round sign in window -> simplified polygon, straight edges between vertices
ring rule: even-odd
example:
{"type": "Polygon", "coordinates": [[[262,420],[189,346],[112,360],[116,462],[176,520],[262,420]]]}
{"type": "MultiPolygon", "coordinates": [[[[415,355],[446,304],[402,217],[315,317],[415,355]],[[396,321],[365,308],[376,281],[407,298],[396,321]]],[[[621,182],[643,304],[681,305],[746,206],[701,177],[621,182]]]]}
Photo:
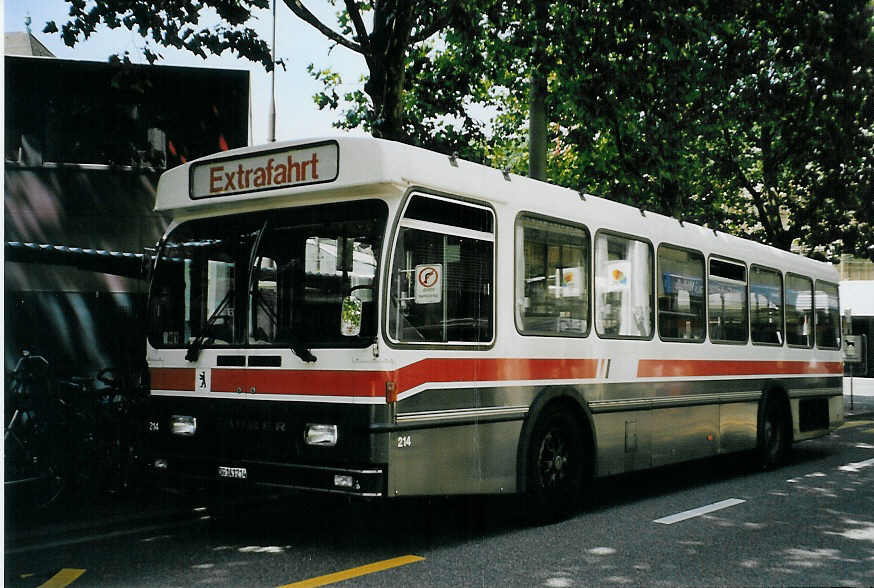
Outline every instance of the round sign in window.
{"type": "Polygon", "coordinates": [[[415,271],[416,280],[415,289],[415,302],[418,304],[438,303],[442,301],[442,280],[443,268],[442,264],[423,264],[416,266],[415,271]]]}

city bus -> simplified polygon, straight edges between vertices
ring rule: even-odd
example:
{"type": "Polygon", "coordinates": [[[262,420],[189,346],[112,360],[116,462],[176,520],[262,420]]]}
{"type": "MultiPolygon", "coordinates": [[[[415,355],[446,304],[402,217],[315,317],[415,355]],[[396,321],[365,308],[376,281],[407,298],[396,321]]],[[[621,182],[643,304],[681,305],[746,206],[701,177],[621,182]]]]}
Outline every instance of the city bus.
{"type": "Polygon", "coordinates": [[[245,147],[198,159],[163,173],[157,189],[156,209],[173,217],[159,244],[150,280],[147,358],[150,373],[149,464],[165,484],[195,483],[270,487],[378,498],[464,494],[521,494],[534,512],[554,516],[572,510],[590,479],[746,450],[765,468],[778,464],[793,443],[825,435],[843,423],[841,336],[837,272],[831,265],[655,213],[399,143],[361,136],[245,147]]]}

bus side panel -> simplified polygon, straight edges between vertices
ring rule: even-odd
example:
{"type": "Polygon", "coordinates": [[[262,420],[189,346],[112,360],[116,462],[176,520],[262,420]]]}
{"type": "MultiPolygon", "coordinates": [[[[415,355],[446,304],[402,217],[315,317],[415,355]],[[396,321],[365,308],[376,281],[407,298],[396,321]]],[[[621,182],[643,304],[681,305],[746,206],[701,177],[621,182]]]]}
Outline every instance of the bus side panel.
{"type": "Polygon", "coordinates": [[[651,445],[652,433],[650,429],[651,413],[647,410],[643,411],[610,412],[598,413],[593,416],[598,449],[596,468],[596,476],[606,476],[644,469],[651,467],[651,445]]]}
{"type": "Polygon", "coordinates": [[[513,493],[516,489],[516,453],[523,420],[515,420],[506,422],[482,423],[401,431],[393,432],[390,437],[388,475],[388,496],[497,493],[513,493]]]}
{"type": "Polygon", "coordinates": [[[844,411],[845,409],[844,400],[841,392],[841,395],[833,396],[829,399],[829,413],[830,417],[829,430],[832,431],[840,427],[844,423],[845,417],[844,411]]]}
{"type": "Polygon", "coordinates": [[[757,443],[758,402],[739,402],[735,403],[723,404],[719,407],[720,426],[719,445],[719,453],[728,453],[753,449],[757,443]]]}
{"type": "Polygon", "coordinates": [[[792,413],[793,435],[793,441],[808,440],[826,435],[843,423],[844,415],[843,396],[828,396],[808,397],[800,396],[790,398],[790,405],[792,413]]]}
{"type": "Polygon", "coordinates": [[[821,437],[842,424],[844,419],[844,413],[842,383],[842,377],[829,377],[827,378],[810,378],[794,383],[789,390],[789,401],[792,414],[793,440],[798,441],[821,437]]]}
{"type": "Polygon", "coordinates": [[[656,467],[687,460],[707,457],[716,454],[718,448],[719,418],[719,404],[711,404],[700,406],[689,406],[654,410],[652,415],[653,427],[652,450],[652,466],[656,467]]]}

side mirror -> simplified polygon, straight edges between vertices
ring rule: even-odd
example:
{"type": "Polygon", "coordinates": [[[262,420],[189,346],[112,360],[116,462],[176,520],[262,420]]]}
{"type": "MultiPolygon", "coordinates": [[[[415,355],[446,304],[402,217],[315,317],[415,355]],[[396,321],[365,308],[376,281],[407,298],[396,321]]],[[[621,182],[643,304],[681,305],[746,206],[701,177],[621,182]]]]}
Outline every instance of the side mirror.
{"type": "Polygon", "coordinates": [[[347,296],[343,298],[341,306],[340,327],[342,336],[352,337],[360,335],[363,302],[358,298],[353,296],[347,296]]]}

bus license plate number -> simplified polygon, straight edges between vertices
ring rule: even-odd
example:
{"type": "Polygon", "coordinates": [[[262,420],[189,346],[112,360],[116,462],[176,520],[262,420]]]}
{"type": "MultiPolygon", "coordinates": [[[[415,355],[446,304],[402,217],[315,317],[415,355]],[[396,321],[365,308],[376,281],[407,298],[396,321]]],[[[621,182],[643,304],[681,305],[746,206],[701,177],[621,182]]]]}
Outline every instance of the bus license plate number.
{"type": "Polygon", "coordinates": [[[218,476],[226,478],[243,479],[247,479],[247,472],[246,468],[234,467],[218,466],[218,476]]]}

